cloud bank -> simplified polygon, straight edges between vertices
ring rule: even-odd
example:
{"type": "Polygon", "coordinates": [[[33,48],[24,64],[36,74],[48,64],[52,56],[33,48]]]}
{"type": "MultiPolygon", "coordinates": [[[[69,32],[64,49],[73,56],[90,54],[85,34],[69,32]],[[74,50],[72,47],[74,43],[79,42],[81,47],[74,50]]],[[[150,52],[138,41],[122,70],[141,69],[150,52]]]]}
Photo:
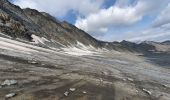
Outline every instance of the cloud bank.
{"type": "MultiPolygon", "coordinates": [[[[109,27],[122,27],[130,25],[135,23],[141,20],[144,16],[153,14],[153,12],[159,12],[160,9],[162,9],[158,7],[162,6],[167,4],[165,3],[160,3],[163,1],[159,0],[139,0],[136,2],[132,2],[130,5],[130,1],[132,0],[118,0],[116,3],[116,5],[114,5],[107,9],[101,9],[99,12],[91,14],[85,18],[80,18],[77,20],[75,25],[80,28],[86,31],[91,33],[94,32],[94,33],[96,32],[100,33],[101,32],[107,32],[109,27]]],[[[169,16],[168,18],[170,19],[169,16]]]]}
{"type": "Polygon", "coordinates": [[[38,9],[36,10],[47,12],[54,16],[58,17],[62,17],[64,16],[71,10],[77,11],[79,13],[83,15],[88,15],[89,13],[93,13],[99,10],[101,6],[104,1],[105,0],[14,0],[14,2],[13,3],[20,6],[21,8],[25,8],[30,7],[28,8],[38,9]]]}

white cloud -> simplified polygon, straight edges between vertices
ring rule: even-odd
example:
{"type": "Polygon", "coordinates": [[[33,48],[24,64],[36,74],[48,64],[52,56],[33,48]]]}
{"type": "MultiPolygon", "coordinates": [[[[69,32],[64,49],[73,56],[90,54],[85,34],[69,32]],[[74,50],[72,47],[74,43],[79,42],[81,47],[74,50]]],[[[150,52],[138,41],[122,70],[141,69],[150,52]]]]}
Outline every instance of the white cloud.
{"type": "Polygon", "coordinates": [[[154,29],[149,29],[139,33],[141,33],[141,34],[137,36],[133,36],[133,35],[128,39],[126,40],[134,41],[138,41],[139,40],[143,41],[147,40],[152,41],[163,41],[170,38],[170,31],[166,31],[159,28],[152,28],[154,29]]]}
{"type": "Polygon", "coordinates": [[[160,27],[158,28],[149,28],[144,30],[134,31],[130,31],[122,33],[124,35],[113,35],[113,36],[109,38],[110,40],[108,41],[120,41],[124,40],[133,41],[146,41],[144,40],[151,41],[164,41],[170,39],[170,30],[165,30],[160,27]]]}
{"type": "Polygon", "coordinates": [[[38,5],[34,2],[33,2],[30,0],[31,1],[27,0],[29,1],[23,0],[17,0],[19,1],[14,1],[14,4],[16,4],[23,8],[28,7],[36,9],[38,9],[38,5]]]}
{"type": "Polygon", "coordinates": [[[81,14],[83,15],[87,15],[91,13],[97,12],[100,8],[104,0],[15,0],[14,3],[14,4],[18,5],[22,8],[26,8],[27,7],[39,10],[40,11],[42,11],[47,12],[56,17],[62,17],[66,15],[70,10],[76,11],[81,14]]]}
{"type": "Polygon", "coordinates": [[[75,25],[80,28],[88,32],[95,32],[97,31],[106,32],[108,27],[113,26],[113,27],[117,26],[128,25],[132,24],[141,19],[143,17],[140,15],[136,15],[136,13],[134,12],[136,12],[135,8],[132,7],[122,8],[111,6],[113,7],[107,8],[109,9],[104,9],[100,10],[100,12],[89,15],[87,18],[83,19],[79,19],[77,20],[75,25]]]}
{"type": "Polygon", "coordinates": [[[158,27],[163,26],[163,27],[168,25],[165,25],[170,23],[170,2],[169,4],[161,13],[156,19],[154,23],[154,27],[158,27]]]}
{"type": "Polygon", "coordinates": [[[105,33],[111,27],[122,27],[131,25],[141,20],[144,16],[149,15],[153,15],[156,13],[160,12],[161,9],[166,5],[169,0],[165,0],[163,3],[162,0],[126,0],[117,0],[116,4],[107,9],[101,9],[99,12],[88,15],[86,18],[81,18],[77,19],[75,25],[81,29],[85,30],[87,32],[95,34],[100,33],[99,35],[101,35],[101,33],[105,33]]]}

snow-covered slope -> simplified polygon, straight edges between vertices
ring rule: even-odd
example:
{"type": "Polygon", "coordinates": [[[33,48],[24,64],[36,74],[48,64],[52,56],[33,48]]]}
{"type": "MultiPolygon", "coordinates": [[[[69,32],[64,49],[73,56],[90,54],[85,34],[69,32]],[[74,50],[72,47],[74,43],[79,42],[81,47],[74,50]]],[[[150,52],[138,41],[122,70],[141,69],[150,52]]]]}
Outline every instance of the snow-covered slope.
{"type": "MultiPolygon", "coordinates": [[[[90,55],[97,54],[95,55],[102,53],[102,52],[106,52],[109,50],[103,49],[97,49],[94,47],[90,45],[91,46],[87,46],[79,42],[75,43],[77,44],[67,46],[57,47],[52,47],[52,45],[50,46],[47,44],[54,44],[54,42],[46,39],[43,37],[39,37],[35,35],[32,35],[33,41],[31,42],[22,42],[21,38],[19,41],[11,39],[11,37],[7,36],[10,38],[0,37],[0,45],[1,49],[14,51],[19,52],[31,53],[34,52],[34,53],[38,52],[55,53],[60,53],[74,55],[78,56],[85,55],[90,55]]],[[[2,33],[0,34],[4,36],[4,34],[2,33]]]]}

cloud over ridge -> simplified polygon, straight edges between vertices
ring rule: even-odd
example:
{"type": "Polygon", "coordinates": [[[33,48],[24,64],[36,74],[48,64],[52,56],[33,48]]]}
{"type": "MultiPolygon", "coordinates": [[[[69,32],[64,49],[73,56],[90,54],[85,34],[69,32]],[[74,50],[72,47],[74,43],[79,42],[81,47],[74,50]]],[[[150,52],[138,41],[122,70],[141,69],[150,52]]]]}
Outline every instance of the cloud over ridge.
{"type": "Polygon", "coordinates": [[[132,40],[136,40],[138,39],[143,40],[147,39],[160,40],[155,36],[150,36],[155,34],[155,35],[160,36],[160,34],[165,34],[165,32],[168,37],[169,35],[170,31],[170,0],[107,0],[109,2],[107,3],[112,3],[111,5],[105,4],[106,0],[53,0],[14,0],[13,3],[18,5],[23,8],[29,7],[30,8],[36,9],[40,11],[47,12],[54,16],[58,18],[63,18],[67,16],[70,19],[74,19],[73,23],[71,24],[74,24],[79,28],[89,33],[93,36],[97,38],[102,37],[104,38],[100,38],[100,39],[113,41],[111,40],[125,40],[123,39],[132,40]],[[71,11],[75,12],[74,18],[72,18],[69,14],[71,11]],[[148,34],[143,34],[143,33],[147,33],[148,34]],[[142,38],[137,38],[140,37],[142,38]]]}

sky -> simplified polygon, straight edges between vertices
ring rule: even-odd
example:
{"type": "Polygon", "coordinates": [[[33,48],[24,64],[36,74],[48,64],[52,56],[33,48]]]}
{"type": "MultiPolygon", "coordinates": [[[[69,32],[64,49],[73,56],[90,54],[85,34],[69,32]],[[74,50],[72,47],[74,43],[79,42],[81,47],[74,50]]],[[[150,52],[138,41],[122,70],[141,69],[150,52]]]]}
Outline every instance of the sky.
{"type": "Polygon", "coordinates": [[[50,14],[58,19],[62,21],[65,20],[79,28],[85,31],[94,37],[100,40],[109,41],[120,41],[124,40],[131,41],[161,41],[170,40],[170,0],[12,0],[12,3],[18,5],[22,8],[28,8],[36,9],[42,12],[46,12],[50,14]]]}

